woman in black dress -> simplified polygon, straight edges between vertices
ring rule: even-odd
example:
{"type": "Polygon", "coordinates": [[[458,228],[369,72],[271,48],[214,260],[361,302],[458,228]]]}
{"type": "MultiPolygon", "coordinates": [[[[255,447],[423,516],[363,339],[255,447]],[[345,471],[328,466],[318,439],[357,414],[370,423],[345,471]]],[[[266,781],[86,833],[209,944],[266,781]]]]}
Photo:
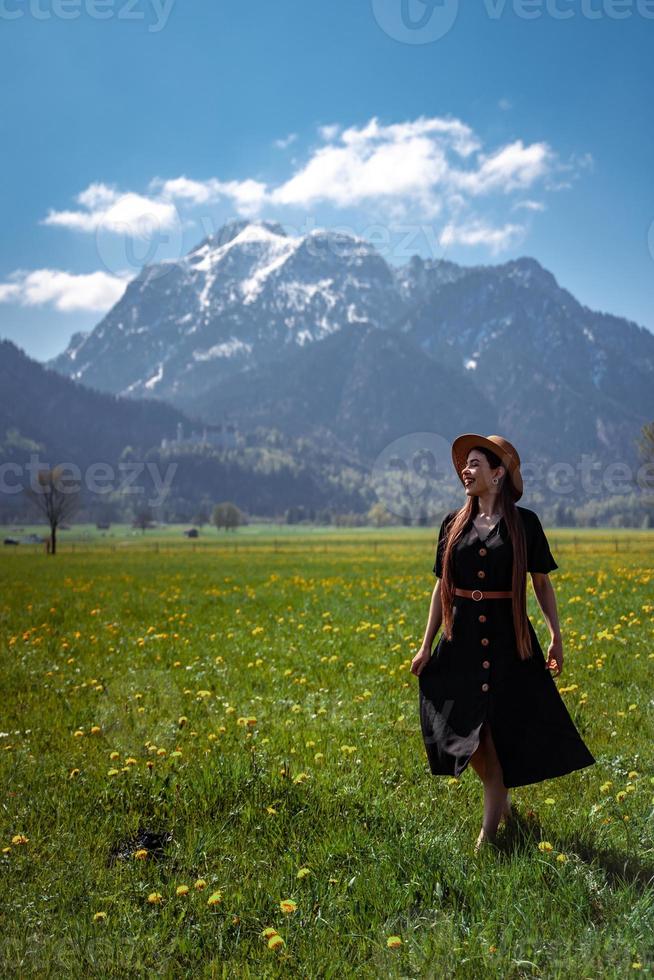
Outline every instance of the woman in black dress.
{"type": "Polygon", "coordinates": [[[512,819],[508,789],[563,775],[596,762],[575,726],[552,678],[562,673],[563,653],[555,597],[548,573],[557,568],[537,513],[516,504],[523,490],[518,451],[499,435],[463,434],[454,441],[451,452],[455,468],[465,488],[466,504],[445,516],[440,528],[433,571],[437,577],[423,642],[410,667],[418,677],[421,729],[431,773],[459,776],[469,761],[484,785],[484,818],[475,849],[486,841],[494,841],[500,821],[512,819]],[[551,636],[546,660],[526,611],[526,572],[530,576],[551,636]],[[442,621],[443,631],[432,655],[431,645],[442,621]]]}

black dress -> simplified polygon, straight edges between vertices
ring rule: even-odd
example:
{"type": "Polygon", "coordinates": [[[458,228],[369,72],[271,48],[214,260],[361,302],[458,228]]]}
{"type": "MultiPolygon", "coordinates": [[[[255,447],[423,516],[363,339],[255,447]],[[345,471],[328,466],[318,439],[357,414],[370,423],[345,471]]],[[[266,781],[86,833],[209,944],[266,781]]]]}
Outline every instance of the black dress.
{"type": "MultiPolygon", "coordinates": [[[[528,624],[534,656],[523,661],[519,656],[514,631],[511,598],[477,600],[454,595],[452,637],[449,642],[442,633],[429,661],[418,676],[421,730],[431,772],[435,775],[461,775],[478,745],[483,721],[488,720],[507,789],[566,774],[590,765],[596,761],[579,734],[560,695],[530,620],[528,624]]],[[[513,548],[503,516],[483,541],[471,518],[453,554],[455,587],[465,589],[512,590],[513,548]]],[[[540,521],[535,511],[516,506],[525,526],[528,572],[548,572],[557,568],[540,521]]],[[[433,571],[441,578],[446,527],[456,512],[451,510],[441,523],[433,571]]]]}

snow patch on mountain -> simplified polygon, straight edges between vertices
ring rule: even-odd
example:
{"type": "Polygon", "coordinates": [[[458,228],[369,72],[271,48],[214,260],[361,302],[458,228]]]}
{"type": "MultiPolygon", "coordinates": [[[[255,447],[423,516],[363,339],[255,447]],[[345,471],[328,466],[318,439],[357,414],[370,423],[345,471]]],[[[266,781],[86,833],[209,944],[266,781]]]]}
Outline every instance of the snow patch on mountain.
{"type": "Polygon", "coordinates": [[[231,357],[238,353],[250,353],[252,349],[252,344],[244,342],[235,337],[231,337],[229,341],[223,342],[215,345],[205,350],[197,351],[193,351],[192,356],[195,361],[206,361],[221,357],[231,357]]]}
{"type": "Polygon", "coordinates": [[[155,372],[149,379],[145,381],[143,387],[151,391],[163,377],[163,362],[159,362],[157,368],[155,372]]]}

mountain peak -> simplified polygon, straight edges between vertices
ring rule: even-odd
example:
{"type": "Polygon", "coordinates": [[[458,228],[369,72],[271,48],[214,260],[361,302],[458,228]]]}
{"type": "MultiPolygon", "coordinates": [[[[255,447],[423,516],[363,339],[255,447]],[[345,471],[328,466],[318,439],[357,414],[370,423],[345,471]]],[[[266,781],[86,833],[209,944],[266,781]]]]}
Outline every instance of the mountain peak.
{"type": "Polygon", "coordinates": [[[218,248],[228,244],[247,231],[249,238],[267,238],[274,236],[288,238],[287,234],[281,224],[275,221],[267,220],[234,219],[225,223],[214,233],[209,235],[191,250],[188,254],[190,255],[208,246],[212,248],[218,248]]]}
{"type": "Polygon", "coordinates": [[[535,258],[528,256],[522,256],[506,263],[502,267],[511,279],[520,279],[524,285],[530,285],[537,284],[543,286],[558,288],[558,284],[553,274],[544,268],[535,258]]]}

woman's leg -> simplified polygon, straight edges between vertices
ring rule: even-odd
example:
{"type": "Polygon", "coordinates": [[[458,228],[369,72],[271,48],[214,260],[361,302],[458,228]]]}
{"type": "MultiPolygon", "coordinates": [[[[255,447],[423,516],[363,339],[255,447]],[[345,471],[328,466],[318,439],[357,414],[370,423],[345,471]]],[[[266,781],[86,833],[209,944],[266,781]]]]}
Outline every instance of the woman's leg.
{"type": "Polygon", "coordinates": [[[480,733],[480,743],[470,759],[470,763],[482,780],[484,788],[484,814],[482,828],[479,839],[495,837],[500,820],[511,816],[511,807],[509,797],[509,790],[504,786],[502,769],[496,751],[489,724],[485,722],[482,726],[480,733]]]}

